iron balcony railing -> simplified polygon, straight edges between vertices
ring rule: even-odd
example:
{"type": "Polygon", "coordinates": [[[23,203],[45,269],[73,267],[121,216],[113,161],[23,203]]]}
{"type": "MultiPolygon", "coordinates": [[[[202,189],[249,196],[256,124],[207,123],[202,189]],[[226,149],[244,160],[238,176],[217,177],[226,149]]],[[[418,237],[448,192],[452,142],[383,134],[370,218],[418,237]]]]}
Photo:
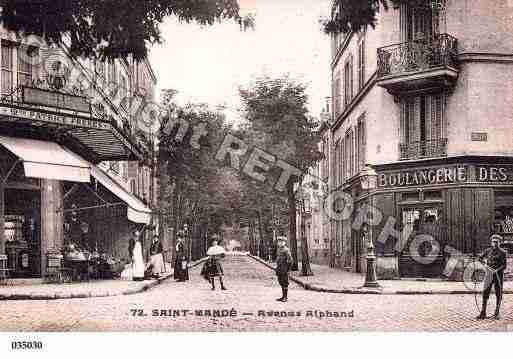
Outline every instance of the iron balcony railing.
{"type": "Polygon", "coordinates": [[[438,139],[421,141],[406,143],[402,143],[399,145],[400,153],[400,159],[403,160],[424,158],[439,157],[443,157],[447,155],[447,138],[440,138],[438,139]]]}
{"type": "Polygon", "coordinates": [[[458,52],[457,47],[457,39],[447,34],[439,34],[432,37],[423,38],[403,43],[382,47],[377,50],[378,60],[378,77],[421,71],[442,66],[446,66],[457,67],[456,56],[458,52]]]}

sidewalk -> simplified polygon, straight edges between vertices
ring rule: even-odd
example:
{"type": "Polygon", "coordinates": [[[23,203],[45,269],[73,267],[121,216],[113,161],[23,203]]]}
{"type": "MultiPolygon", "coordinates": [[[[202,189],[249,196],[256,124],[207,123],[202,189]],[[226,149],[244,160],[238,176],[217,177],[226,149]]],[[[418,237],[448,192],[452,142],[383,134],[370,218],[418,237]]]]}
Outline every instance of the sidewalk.
{"type": "MultiPolygon", "coordinates": [[[[468,289],[463,282],[458,282],[446,281],[442,279],[426,280],[405,279],[395,280],[380,280],[378,281],[382,288],[362,288],[365,279],[365,275],[345,271],[321,265],[311,264],[311,266],[314,276],[304,277],[300,276],[300,272],[291,272],[290,280],[298,284],[308,290],[323,292],[353,294],[402,294],[406,295],[413,294],[475,294],[472,283],[468,289]]],[[[513,294],[513,281],[504,281],[504,294],[513,294]]],[[[274,263],[270,263],[259,258],[249,255],[253,259],[274,270],[274,263]]],[[[479,285],[476,291],[481,292],[479,285]]]]}
{"type": "MultiPolygon", "coordinates": [[[[46,284],[40,279],[36,279],[20,280],[16,279],[8,280],[7,284],[0,284],[0,300],[49,300],[79,298],[104,297],[136,294],[150,289],[173,276],[172,264],[167,262],[166,267],[171,268],[170,272],[163,274],[160,278],[156,279],[141,281],[135,281],[118,279],[112,280],[92,280],[88,282],[46,284]]],[[[189,264],[189,268],[193,268],[207,259],[203,258],[189,264]]]]}
{"type": "Polygon", "coordinates": [[[48,300],[78,298],[105,297],[112,296],[136,294],[147,290],[159,284],[170,277],[173,273],[166,273],[157,279],[147,280],[138,282],[129,280],[93,280],[86,282],[66,283],[46,284],[39,280],[29,280],[23,281],[11,280],[10,284],[4,284],[0,285],[0,300],[48,300]]]}

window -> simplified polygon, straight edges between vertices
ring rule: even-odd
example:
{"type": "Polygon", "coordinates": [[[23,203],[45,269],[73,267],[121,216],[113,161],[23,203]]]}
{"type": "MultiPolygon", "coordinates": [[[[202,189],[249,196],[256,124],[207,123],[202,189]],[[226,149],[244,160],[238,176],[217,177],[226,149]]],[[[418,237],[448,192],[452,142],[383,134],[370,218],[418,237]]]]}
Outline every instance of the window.
{"type": "Polygon", "coordinates": [[[333,93],[335,118],[337,118],[340,113],[341,113],[341,100],[342,96],[341,92],[340,73],[341,72],[337,72],[335,77],[334,84],[334,88],[333,93]]]}
{"type": "Polygon", "coordinates": [[[119,99],[121,102],[121,106],[126,109],[127,103],[125,100],[128,95],[128,91],[127,78],[120,73],[119,78],[119,99]]]}
{"type": "Polygon", "coordinates": [[[344,67],[344,105],[347,106],[351,101],[353,97],[353,59],[352,55],[350,55],[344,67]]]}
{"type": "Polygon", "coordinates": [[[366,132],[365,119],[365,115],[363,115],[358,119],[357,136],[357,148],[358,168],[358,172],[364,169],[366,162],[365,154],[366,152],[366,132]]]}
{"type": "Polygon", "coordinates": [[[107,81],[106,76],[106,67],[105,62],[98,60],[97,61],[96,59],[95,64],[96,82],[99,84],[103,84],[107,81]]]}
{"type": "Polygon", "coordinates": [[[365,38],[362,38],[360,42],[358,44],[358,90],[360,90],[364,87],[365,83],[365,38]]]}
{"type": "Polygon", "coordinates": [[[34,74],[34,67],[32,63],[34,60],[33,58],[37,52],[32,52],[35,50],[25,47],[19,47],[17,64],[18,66],[17,70],[18,80],[18,86],[31,86],[34,74]]]}
{"type": "Polygon", "coordinates": [[[342,140],[338,149],[338,177],[339,181],[338,184],[339,186],[343,184],[344,182],[344,174],[343,170],[344,166],[344,150],[343,152],[344,141],[342,140]]]}
{"type": "Polygon", "coordinates": [[[429,39],[435,31],[433,30],[438,28],[438,23],[439,19],[433,17],[431,6],[424,6],[420,5],[415,7],[404,3],[401,7],[400,13],[401,35],[404,42],[422,39],[429,39]]]}
{"type": "Polygon", "coordinates": [[[335,145],[334,152],[334,179],[335,185],[338,187],[340,185],[341,181],[339,169],[341,166],[341,161],[339,152],[340,150],[340,140],[337,140],[335,145]]]}
{"type": "Polygon", "coordinates": [[[126,181],[128,180],[128,164],[127,162],[123,162],[121,166],[121,172],[123,180],[126,181]]]}
{"type": "MultiPolygon", "coordinates": [[[[401,139],[403,144],[403,148],[407,150],[406,157],[440,155],[439,151],[445,151],[444,132],[444,108],[445,98],[444,94],[431,94],[406,98],[402,100],[401,123],[401,139]]],[[[405,158],[405,152],[401,155],[405,158]]]]}
{"type": "Polygon", "coordinates": [[[354,132],[351,128],[346,132],[344,156],[345,160],[345,178],[348,179],[354,175],[355,165],[354,136],[354,132]]]}
{"type": "Polygon", "coordinates": [[[10,44],[2,41],[1,48],[1,69],[2,81],[1,79],[2,94],[11,94],[13,90],[13,70],[14,72],[13,65],[13,46],[10,44]]]}
{"type": "Polygon", "coordinates": [[[133,179],[130,179],[130,190],[132,194],[137,195],[137,188],[135,179],[131,178],[133,179]]]}
{"type": "Polygon", "coordinates": [[[116,84],[118,83],[117,79],[116,66],[114,61],[109,61],[108,66],[109,83],[110,82],[116,84]]]}

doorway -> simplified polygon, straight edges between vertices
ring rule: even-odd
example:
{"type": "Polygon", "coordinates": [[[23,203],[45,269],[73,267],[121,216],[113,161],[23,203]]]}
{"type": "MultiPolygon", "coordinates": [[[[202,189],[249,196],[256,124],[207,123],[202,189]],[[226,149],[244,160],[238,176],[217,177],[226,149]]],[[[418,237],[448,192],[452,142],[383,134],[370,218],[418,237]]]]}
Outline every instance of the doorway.
{"type": "Polygon", "coordinates": [[[401,207],[401,222],[403,238],[400,239],[402,243],[399,261],[399,272],[401,277],[440,277],[443,269],[443,257],[442,253],[443,245],[442,241],[443,237],[442,229],[443,227],[442,204],[437,204],[433,205],[410,205],[401,207]]]}
{"type": "Polygon", "coordinates": [[[32,278],[41,276],[41,247],[40,224],[40,192],[33,190],[27,190],[7,188],[5,191],[5,222],[6,252],[8,259],[8,266],[11,271],[11,275],[16,278],[32,278]]]}

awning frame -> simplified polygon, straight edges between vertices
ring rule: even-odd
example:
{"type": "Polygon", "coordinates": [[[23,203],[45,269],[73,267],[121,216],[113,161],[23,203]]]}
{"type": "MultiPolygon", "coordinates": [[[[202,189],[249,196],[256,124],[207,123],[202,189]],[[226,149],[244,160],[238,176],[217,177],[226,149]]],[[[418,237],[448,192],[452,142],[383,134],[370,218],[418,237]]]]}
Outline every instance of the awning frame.
{"type": "Polygon", "coordinates": [[[64,206],[56,210],[56,213],[64,213],[76,211],[81,211],[100,208],[120,206],[123,205],[128,206],[128,204],[124,202],[119,202],[111,203],[102,198],[97,192],[90,188],[90,186],[84,183],[75,183],[71,189],[64,195],[63,200],[73,193],[78,187],[82,186],[85,188],[101,201],[105,204],[101,205],[91,206],[72,208],[74,209],[64,209],[64,206]]]}
{"type": "Polygon", "coordinates": [[[4,178],[2,180],[2,184],[4,185],[7,183],[8,179],[18,164],[22,162],[23,161],[19,158],[16,158],[15,162],[8,171],[4,178]]]}

